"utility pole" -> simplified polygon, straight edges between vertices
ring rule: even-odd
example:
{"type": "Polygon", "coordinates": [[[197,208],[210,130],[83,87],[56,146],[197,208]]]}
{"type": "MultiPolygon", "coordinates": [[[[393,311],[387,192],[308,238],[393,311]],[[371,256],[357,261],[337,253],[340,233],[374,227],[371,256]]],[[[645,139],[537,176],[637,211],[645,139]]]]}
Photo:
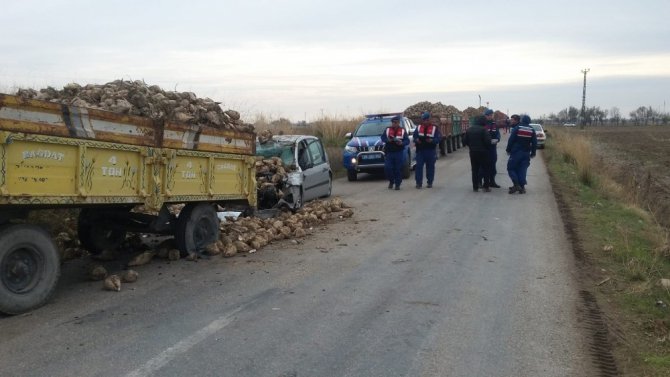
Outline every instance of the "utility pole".
{"type": "Polygon", "coordinates": [[[478,94],[479,100],[479,107],[481,107],[481,95],[478,94]]]}
{"type": "Polygon", "coordinates": [[[583,92],[582,105],[580,118],[580,127],[584,127],[585,119],[585,112],[586,110],[585,106],[586,86],[586,77],[587,73],[591,70],[587,68],[580,71],[584,74],[583,87],[583,92]]]}

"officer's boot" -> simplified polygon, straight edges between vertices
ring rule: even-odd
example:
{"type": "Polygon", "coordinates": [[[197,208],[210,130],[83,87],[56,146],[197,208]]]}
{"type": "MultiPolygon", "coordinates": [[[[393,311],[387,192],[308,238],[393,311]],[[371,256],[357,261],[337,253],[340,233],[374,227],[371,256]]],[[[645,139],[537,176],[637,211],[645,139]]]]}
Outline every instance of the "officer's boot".
{"type": "Polygon", "coordinates": [[[509,187],[509,194],[513,194],[517,192],[520,192],[521,188],[515,181],[514,184],[512,187],[509,187]]]}
{"type": "Polygon", "coordinates": [[[524,186],[520,186],[519,191],[517,191],[521,194],[525,194],[526,192],[526,191],[524,186]]]}

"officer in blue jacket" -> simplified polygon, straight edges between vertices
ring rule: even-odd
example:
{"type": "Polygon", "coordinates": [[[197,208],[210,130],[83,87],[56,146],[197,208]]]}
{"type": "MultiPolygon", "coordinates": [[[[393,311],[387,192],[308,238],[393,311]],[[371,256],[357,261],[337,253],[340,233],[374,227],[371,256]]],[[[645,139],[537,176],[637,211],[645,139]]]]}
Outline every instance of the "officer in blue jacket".
{"type": "MultiPolygon", "coordinates": [[[[527,184],[526,177],[531,158],[535,157],[537,146],[537,137],[534,128],[530,126],[531,118],[527,115],[520,117],[520,123],[513,128],[510,135],[506,149],[506,151],[509,156],[507,167],[509,176],[513,183],[513,186],[509,188],[509,193],[512,194],[517,192],[521,194],[526,193],[525,186],[527,184]]],[[[512,115],[512,118],[518,119],[519,115],[512,115]]]]}
{"type": "Polygon", "coordinates": [[[421,190],[423,183],[423,168],[425,163],[426,169],[426,178],[427,188],[432,188],[435,171],[435,164],[437,157],[436,147],[437,147],[441,138],[441,134],[437,126],[431,122],[431,116],[429,112],[424,112],[421,117],[422,121],[413,133],[414,141],[416,148],[416,161],[415,174],[416,188],[421,190]]]}
{"type": "Polygon", "coordinates": [[[392,189],[399,190],[402,180],[402,168],[404,165],[406,156],[405,147],[410,144],[409,136],[405,129],[400,126],[400,116],[396,116],[391,119],[391,126],[386,128],[381,136],[381,140],[384,144],[385,160],[385,172],[386,176],[389,181],[388,189],[392,189]]]}

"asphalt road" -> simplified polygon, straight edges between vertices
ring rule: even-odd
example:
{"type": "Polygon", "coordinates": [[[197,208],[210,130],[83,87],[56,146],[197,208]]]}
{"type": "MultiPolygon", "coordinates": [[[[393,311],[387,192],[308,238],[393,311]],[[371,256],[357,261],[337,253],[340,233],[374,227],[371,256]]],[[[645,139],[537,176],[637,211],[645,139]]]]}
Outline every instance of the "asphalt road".
{"type": "MultiPolygon", "coordinates": [[[[541,158],[532,160],[527,195],[508,195],[506,188],[476,193],[471,190],[467,150],[462,149],[438,161],[435,188],[416,190],[412,181],[404,181],[401,191],[387,190],[384,179],[361,174],[359,182],[335,181],[334,192],[355,208],[355,217],[315,230],[315,234],[295,244],[290,241],[272,244],[256,253],[227,259],[216,257],[194,263],[157,261],[139,268],[140,281],[125,285],[120,293],[102,291],[100,282],[86,282],[83,261],[65,264],[63,278],[53,299],[45,306],[26,315],[0,318],[0,375],[5,376],[270,376],[593,376],[587,341],[578,317],[579,301],[574,261],[541,158]]],[[[505,187],[511,184],[506,176],[504,150],[500,146],[499,181],[505,187]]]]}

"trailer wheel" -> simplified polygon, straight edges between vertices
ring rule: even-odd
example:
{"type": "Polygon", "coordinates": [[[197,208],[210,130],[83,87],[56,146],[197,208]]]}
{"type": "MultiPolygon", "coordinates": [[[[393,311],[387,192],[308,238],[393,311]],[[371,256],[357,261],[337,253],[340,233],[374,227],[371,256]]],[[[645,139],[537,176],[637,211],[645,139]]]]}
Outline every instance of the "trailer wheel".
{"type": "Polygon", "coordinates": [[[202,251],[206,246],[218,240],[219,234],[219,219],[213,206],[208,203],[188,203],[180,213],[177,222],[175,237],[176,243],[182,257],[186,257],[189,253],[202,251]]]}
{"type": "Polygon", "coordinates": [[[87,250],[92,254],[98,254],[105,250],[114,250],[121,246],[125,239],[127,233],[126,222],[128,214],[127,210],[106,210],[85,208],[81,210],[78,221],[78,234],[82,247],[87,250]]]}
{"type": "Polygon", "coordinates": [[[0,312],[8,314],[20,314],[38,307],[44,304],[55,290],[60,274],[60,260],[58,252],[53,242],[47,232],[37,226],[25,224],[18,224],[5,227],[0,231],[0,312]]]}

